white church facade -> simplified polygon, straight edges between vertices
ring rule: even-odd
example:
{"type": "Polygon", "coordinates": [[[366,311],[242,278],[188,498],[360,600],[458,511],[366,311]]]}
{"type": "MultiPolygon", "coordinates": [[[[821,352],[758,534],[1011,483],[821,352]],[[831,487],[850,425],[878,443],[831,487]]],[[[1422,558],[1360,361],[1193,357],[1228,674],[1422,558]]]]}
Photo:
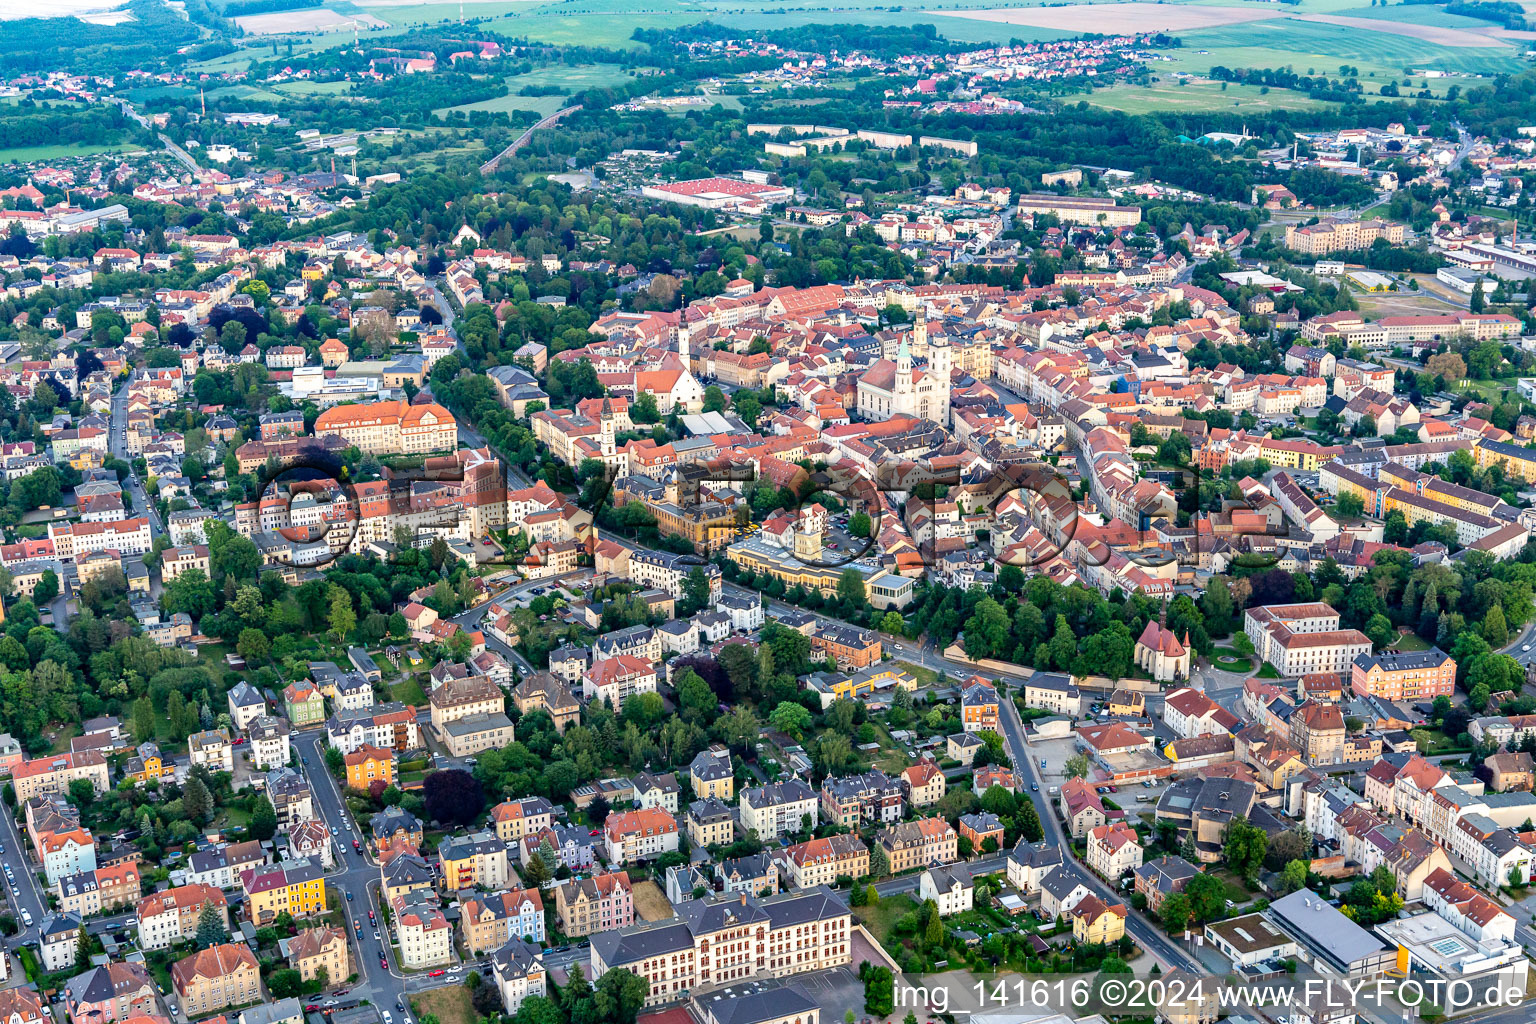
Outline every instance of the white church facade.
{"type": "Polygon", "coordinates": [[[882,359],[871,365],[857,383],[856,410],[867,421],[882,421],[897,416],[908,416],[927,419],[947,427],[950,423],[951,375],[951,354],[948,336],[940,335],[930,341],[927,337],[926,310],[920,306],[910,342],[903,337],[894,360],[882,359]],[[914,369],[912,357],[913,348],[928,351],[927,368],[914,369]]]}

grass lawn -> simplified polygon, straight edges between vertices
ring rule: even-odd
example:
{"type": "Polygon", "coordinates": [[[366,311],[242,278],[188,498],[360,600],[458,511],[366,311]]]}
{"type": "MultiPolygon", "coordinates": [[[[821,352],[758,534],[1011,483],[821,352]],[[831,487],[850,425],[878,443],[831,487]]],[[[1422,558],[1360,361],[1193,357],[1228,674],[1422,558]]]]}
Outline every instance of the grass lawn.
{"type": "Polygon", "coordinates": [[[428,698],[416,678],[412,677],[390,687],[391,700],[417,706],[426,704],[428,698]]]}
{"type": "Polygon", "coordinates": [[[1265,662],[1260,668],[1257,674],[1258,677],[1267,679],[1282,678],[1279,672],[1270,662],[1265,662]]]}
{"type": "Polygon", "coordinates": [[[903,661],[899,661],[896,666],[913,676],[917,680],[919,687],[929,687],[937,684],[938,678],[937,671],[903,661]]]}
{"type": "Polygon", "coordinates": [[[96,144],[76,144],[17,147],[0,149],[0,164],[15,162],[22,163],[62,159],[69,157],[137,150],[142,147],[124,143],[96,144]]]}
{"type": "Polygon", "coordinates": [[[1239,653],[1231,647],[1218,647],[1213,650],[1213,663],[1219,668],[1225,671],[1236,672],[1246,672],[1252,669],[1253,661],[1251,657],[1239,653]]]}
{"type": "Polygon", "coordinates": [[[1462,742],[1452,741],[1442,730],[1429,728],[1412,730],[1416,733],[1427,733],[1430,737],[1427,750],[1421,743],[1418,753],[1430,755],[1455,752],[1469,749],[1466,736],[1461,737],[1462,742]]]}
{"type": "Polygon", "coordinates": [[[59,728],[57,735],[51,735],[52,743],[49,754],[58,754],[67,752],[70,747],[70,741],[75,737],[81,735],[81,729],[79,723],[67,723],[59,728]]]}
{"type": "Polygon", "coordinates": [[[1235,873],[1227,869],[1223,869],[1213,873],[1223,881],[1228,889],[1226,898],[1240,905],[1246,902],[1252,897],[1252,893],[1235,873]]]}
{"type": "Polygon", "coordinates": [[[1431,646],[1416,634],[1411,632],[1400,633],[1396,641],[1390,645],[1390,649],[1405,652],[1427,651],[1431,646]]]}
{"type": "Polygon", "coordinates": [[[1196,82],[1186,85],[1170,79],[1160,79],[1150,86],[1119,84],[1082,97],[1090,104],[1133,114],[1170,111],[1177,112],[1212,112],[1219,111],[1260,112],[1327,108],[1338,105],[1314,100],[1305,94],[1291,90],[1273,88],[1262,94],[1260,87],[1234,83],[1196,82]]]}
{"type": "Polygon", "coordinates": [[[917,903],[910,897],[904,893],[881,898],[878,904],[852,908],[853,912],[880,944],[889,949],[887,939],[894,924],[903,914],[917,909],[917,903]]]}
{"type": "Polygon", "coordinates": [[[411,1003],[417,1020],[428,1014],[434,1015],[441,1024],[473,1024],[477,1019],[467,988],[462,985],[451,985],[418,993],[411,997],[411,1003]]]}

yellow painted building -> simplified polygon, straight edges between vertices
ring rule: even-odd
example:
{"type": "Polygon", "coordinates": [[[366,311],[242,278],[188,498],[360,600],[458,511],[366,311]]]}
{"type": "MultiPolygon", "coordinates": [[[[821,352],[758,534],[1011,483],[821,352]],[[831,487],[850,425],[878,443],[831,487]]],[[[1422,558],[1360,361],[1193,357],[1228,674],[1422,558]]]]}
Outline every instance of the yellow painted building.
{"type": "Polygon", "coordinates": [[[1096,896],[1090,895],[1077,904],[1070,913],[1073,920],[1073,936],[1079,942],[1089,944],[1105,944],[1117,941],[1124,936],[1127,910],[1121,903],[1107,904],[1096,896]]]}
{"type": "Polygon", "coordinates": [[[1488,440],[1484,440],[1473,449],[1474,457],[1479,468],[1486,468],[1493,465],[1501,465],[1508,476],[1516,477],[1529,484],[1536,481],[1536,452],[1511,443],[1488,440]]]}
{"type": "Polygon", "coordinates": [[[825,693],[830,694],[831,700],[844,699],[857,699],[871,696],[887,685],[909,692],[915,692],[918,681],[910,674],[896,667],[875,666],[849,676],[832,680],[825,686],[825,693]]]}
{"type": "Polygon", "coordinates": [[[170,759],[163,756],[155,742],[145,742],[138,747],[136,755],[123,763],[124,776],[138,784],[174,776],[175,768],[170,759]]]}
{"type": "Polygon", "coordinates": [[[327,908],[326,886],[321,868],[309,862],[299,862],[286,868],[276,865],[246,871],[241,877],[242,886],[246,894],[249,919],[259,927],[272,923],[283,912],[297,918],[324,912],[327,908]]]}
{"type": "Polygon", "coordinates": [[[345,756],[344,760],[348,788],[366,791],[374,781],[381,780],[388,786],[394,784],[394,757],[392,751],[368,745],[364,745],[357,750],[345,756]]]}
{"type": "Polygon", "coordinates": [[[1304,470],[1316,470],[1320,463],[1321,448],[1312,442],[1291,439],[1279,440],[1266,438],[1260,441],[1260,456],[1277,468],[1294,468],[1304,470]]]}

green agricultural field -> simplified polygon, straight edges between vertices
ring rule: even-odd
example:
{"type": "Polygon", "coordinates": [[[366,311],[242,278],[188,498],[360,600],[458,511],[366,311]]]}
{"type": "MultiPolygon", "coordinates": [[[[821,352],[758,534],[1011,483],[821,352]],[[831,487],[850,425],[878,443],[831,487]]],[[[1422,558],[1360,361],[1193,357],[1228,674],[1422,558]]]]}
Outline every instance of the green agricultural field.
{"type": "Polygon", "coordinates": [[[71,157],[139,150],[139,146],[123,143],[94,145],[90,144],[77,144],[23,147],[0,149],[0,164],[55,160],[71,157]]]}
{"type": "Polygon", "coordinates": [[[568,105],[572,94],[586,89],[618,85],[629,80],[628,72],[614,65],[594,65],[554,66],[537,69],[527,74],[507,77],[508,95],[492,99],[435,110],[435,114],[481,110],[498,112],[533,111],[544,117],[568,105]],[[518,90],[532,86],[554,86],[565,90],[564,94],[541,96],[518,96],[518,90]]]}
{"type": "Polygon", "coordinates": [[[206,96],[210,99],[225,98],[280,103],[286,98],[283,94],[264,87],[245,85],[234,85],[208,91],[206,96]]]}
{"type": "Polygon", "coordinates": [[[1313,100],[1304,94],[1290,90],[1274,89],[1262,94],[1260,87],[1216,82],[1200,82],[1183,85],[1164,78],[1147,87],[1124,84],[1096,91],[1082,98],[1091,104],[1132,114],[1144,114],[1159,111],[1190,112],[1265,112],[1275,110],[1297,110],[1336,106],[1313,100]]]}
{"type": "Polygon", "coordinates": [[[1288,64],[1300,71],[1305,69],[1300,61],[1317,58],[1317,72],[1336,74],[1339,63],[1360,66],[1362,77],[1376,69],[1379,77],[1402,77],[1404,68],[1434,67],[1441,70],[1485,74],[1520,70],[1513,43],[1505,47],[1451,47],[1387,31],[1389,21],[1377,32],[1284,18],[1181,32],[1182,48],[1171,56],[1232,65],[1231,48],[1247,49],[1249,59],[1236,62],[1247,66],[1266,67],[1288,64]]]}
{"type": "MultiPolygon", "coordinates": [[[[738,0],[621,0],[586,0],[578,6],[571,3],[540,3],[535,0],[498,0],[494,2],[465,1],[463,11],[465,18],[485,18],[487,28],[556,45],[593,45],[617,48],[643,48],[631,37],[636,28],[674,28],[708,19],[748,32],[810,24],[848,23],[905,26],[917,21],[934,24],[940,33],[955,40],[981,43],[1064,38],[1074,33],[1023,26],[1013,26],[945,16],[937,10],[998,7],[987,0],[965,0],[949,3],[921,0],[896,7],[873,0],[841,0],[834,10],[807,3],[775,5],[771,13],[758,6],[745,6],[738,0]]],[[[458,20],[461,11],[457,2],[397,3],[393,0],[358,0],[356,8],[400,27],[458,20]]]]}
{"type": "Polygon", "coordinates": [[[334,95],[344,94],[350,92],[353,84],[349,82],[326,82],[292,81],[275,84],[271,87],[273,91],[291,96],[334,95]]]}

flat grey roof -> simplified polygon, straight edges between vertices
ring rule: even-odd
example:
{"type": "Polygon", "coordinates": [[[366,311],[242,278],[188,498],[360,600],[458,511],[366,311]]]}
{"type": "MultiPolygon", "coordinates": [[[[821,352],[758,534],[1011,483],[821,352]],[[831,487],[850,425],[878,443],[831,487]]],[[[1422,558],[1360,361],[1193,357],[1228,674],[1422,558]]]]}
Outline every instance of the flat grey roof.
{"type": "Polygon", "coordinates": [[[1272,918],[1294,936],[1333,964],[1347,973],[1352,964],[1389,948],[1381,939],[1361,927],[1315,893],[1302,889],[1272,903],[1269,908],[1272,918]]]}

